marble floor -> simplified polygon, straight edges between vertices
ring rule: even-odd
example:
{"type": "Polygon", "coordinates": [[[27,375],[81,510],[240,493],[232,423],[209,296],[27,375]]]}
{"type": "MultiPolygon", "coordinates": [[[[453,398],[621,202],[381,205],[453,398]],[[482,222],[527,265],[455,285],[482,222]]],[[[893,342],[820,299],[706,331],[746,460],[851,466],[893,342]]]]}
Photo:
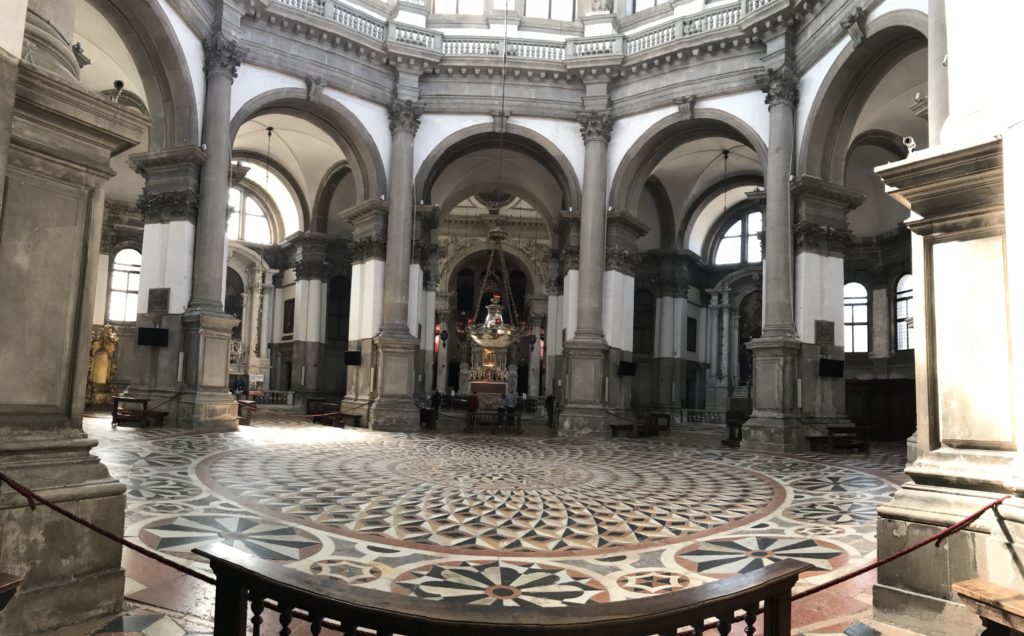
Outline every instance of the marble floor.
{"type": "MultiPolygon", "coordinates": [[[[94,452],[128,488],[126,536],[207,574],[209,567],[190,550],[221,540],[288,567],[395,594],[487,604],[552,606],[611,602],[677,590],[756,569],[778,559],[793,557],[812,564],[797,587],[798,591],[852,570],[875,558],[875,508],[888,500],[903,477],[903,446],[873,445],[871,455],[763,454],[722,447],[690,445],[678,430],[671,437],[572,441],[547,437],[544,423],[526,424],[526,436],[463,435],[455,432],[385,433],[318,426],[286,412],[260,411],[251,425],[236,432],[203,434],[171,429],[111,429],[108,418],[87,418],[86,432],[100,441],[94,452]]],[[[126,550],[127,598],[141,606],[168,610],[179,630],[94,633],[203,634],[213,614],[213,588],[126,550]]],[[[870,617],[871,573],[796,604],[793,620],[804,634],[840,633],[854,621],[870,617]]]]}

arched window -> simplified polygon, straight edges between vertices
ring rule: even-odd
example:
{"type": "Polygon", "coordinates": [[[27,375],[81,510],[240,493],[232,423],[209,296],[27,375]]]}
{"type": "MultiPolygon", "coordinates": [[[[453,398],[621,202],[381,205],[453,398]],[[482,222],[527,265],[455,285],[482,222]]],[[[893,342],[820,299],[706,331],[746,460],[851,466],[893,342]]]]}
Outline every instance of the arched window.
{"type": "Polygon", "coordinates": [[[136,321],[141,267],[141,254],[138,250],[127,248],[116,252],[111,273],[110,286],[108,320],[114,322],[132,322],[136,321]]]}
{"type": "Polygon", "coordinates": [[[896,350],[910,350],[914,348],[913,331],[913,319],[910,305],[913,295],[913,280],[912,275],[906,274],[899,279],[896,286],[895,305],[896,350]]]}
{"type": "Polygon", "coordinates": [[[855,353],[866,353],[868,349],[868,300],[866,288],[861,283],[851,282],[844,285],[844,351],[855,353]]]}
{"type": "Polygon", "coordinates": [[[229,192],[229,205],[230,209],[227,226],[227,237],[230,239],[262,244],[269,244],[273,242],[271,227],[265,208],[251,192],[238,187],[232,187],[229,192]]]}
{"type": "Polygon", "coordinates": [[[722,236],[714,252],[713,261],[715,265],[723,265],[761,262],[762,258],[761,242],[757,235],[763,230],[763,216],[761,211],[757,210],[746,213],[732,224],[722,236]]]}
{"type": "Polygon", "coordinates": [[[651,292],[644,290],[636,290],[634,296],[633,352],[639,354],[654,354],[655,323],[655,300],[651,292]]]}

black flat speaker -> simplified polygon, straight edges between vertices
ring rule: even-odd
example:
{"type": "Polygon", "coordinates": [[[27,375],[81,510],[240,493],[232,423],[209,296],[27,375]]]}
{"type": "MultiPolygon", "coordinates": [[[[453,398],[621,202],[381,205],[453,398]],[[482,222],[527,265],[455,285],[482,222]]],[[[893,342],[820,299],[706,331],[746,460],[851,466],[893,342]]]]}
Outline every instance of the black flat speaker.
{"type": "Polygon", "coordinates": [[[825,358],[819,360],[819,364],[818,375],[821,377],[835,377],[840,378],[844,377],[844,360],[824,359],[825,358]]]}
{"type": "Polygon", "coordinates": [[[618,363],[618,367],[617,374],[620,376],[635,376],[637,369],[637,363],[633,362],[625,361],[621,361],[618,363]]]}
{"type": "Polygon", "coordinates": [[[361,366],[361,350],[356,350],[354,351],[348,351],[344,352],[344,361],[345,365],[352,366],[361,366]]]}
{"type": "Polygon", "coordinates": [[[157,328],[139,327],[137,331],[137,346],[167,347],[169,342],[169,329],[157,328]]]}

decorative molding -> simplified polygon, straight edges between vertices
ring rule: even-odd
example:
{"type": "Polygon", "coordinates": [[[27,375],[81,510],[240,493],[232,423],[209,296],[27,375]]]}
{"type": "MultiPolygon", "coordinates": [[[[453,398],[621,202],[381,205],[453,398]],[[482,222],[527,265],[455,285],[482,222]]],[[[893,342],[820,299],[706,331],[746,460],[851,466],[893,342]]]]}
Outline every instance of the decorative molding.
{"type": "Polygon", "coordinates": [[[604,110],[602,111],[585,111],[577,113],[577,120],[581,125],[580,132],[584,142],[585,143],[592,141],[602,141],[607,144],[610,140],[611,132],[613,124],[609,111],[604,110]]]}
{"type": "Polygon", "coordinates": [[[312,102],[320,98],[323,93],[326,85],[325,81],[322,77],[318,77],[307,75],[305,79],[307,90],[307,100],[312,102]]]}
{"type": "Polygon", "coordinates": [[[137,201],[137,208],[142,213],[145,223],[166,223],[179,220],[185,220],[195,224],[197,219],[199,203],[199,194],[189,190],[183,190],[150,194],[146,193],[140,195],[137,201]]]}
{"type": "Polygon", "coordinates": [[[631,250],[618,246],[609,246],[606,251],[605,260],[605,271],[617,271],[627,275],[636,277],[636,267],[640,260],[640,256],[635,250],[631,250]]]}
{"type": "Polygon", "coordinates": [[[170,288],[163,287],[161,288],[152,288],[149,290],[147,311],[149,313],[167,313],[169,310],[170,288]]]}
{"type": "Polygon", "coordinates": [[[866,23],[867,15],[862,7],[858,7],[839,22],[841,27],[850,37],[855,47],[859,46],[863,42],[866,37],[866,23]]]}
{"type": "Polygon", "coordinates": [[[275,288],[281,288],[284,283],[284,275],[283,271],[278,271],[272,275],[271,280],[272,286],[275,288]]]}
{"type": "Polygon", "coordinates": [[[244,59],[244,52],[239,49],[237,41],[228,39],[220,30],[203,40],[204,58],[204,73],[208,75],[220,73],[227,75],[231,79],[237,78],[237,69],[244,59]]]}
{"type": "Polygon", "coordinates": [[[766,73],[757,78],[759,88],[766,94],[765,102],[770,108],[778,104],[785,103],[795,107],[798,101],[798,86],[799,78],[791,65],[787,64],[777,69],[768,69],[766,73]]]}
{"type": "Polygon", "coordinates": [[[814,320],[814,344],[819,345],[835,345],[835,325],[834,321],[826,320],[814,320]]]}
{"type": "Polygon", "coordinates": [[[424,110],[421,104],[408,100],[404,100],[394,99],[389,108],[389,123],[390,129],[393,133],[397,131],[408,132],[415,136],[421,122],[421,118],[424,110]]]}
{"type": "Polygon", "coordinates": [[[849,212],[860,206],[865,199],[865,195],[852,189],[826,182],[820,178],[804,174],[798,179],[794,181],[790,191],[794,197],[812,199],[837,205],[849,212]]]}
{"type": "Polygon", "coordinates": [[[687,120],[692,120],[695,115],[694,110],[696,99],[694,95],[675,99],[672,101],[677,107],[680,114],[687,120]]]}
{"type": "Polygon", "coordinates": [[[800,221],[793,227],[795,248],[797,253],[808,252],[826,256],[832,256],[842,258],[851,239],[851,234],[848,230],[836,228],[828,225],[813,223],[806,221],[800,221]]]}
{"type": "Polygon", "coordinates": [[[336,267],[332,264],[325,261],[304,259],[296,262],[293,266],[297,280],[328,280],[336,267]]]}
{"type": "Polygon", "coordinates": [[[686,278],[677,276],[659,277],[650,279],[648,287],[656,294],[654,295],[659,298],[684,298],[688,296],[689,286],[689,282],[686,278]]]}
{"type": "Polygon", "coordinates": [[[555,276],[548,279],[545,283],[545,292],[550,296],[561,296],[564,292],[564,281],[562,277],[558,276],[555,276]]]}
{"type": "Polygon", "coordinates": [[[561,249],[560,252],[559,258],[562,271],[575,270],[579,270],[579,248],[576,246],[568,246],[561,249]]]}
{"type": "Polygon", "coordinates": [[[385,260],[387,244],[386,237],[373,235],[356,240],[353,244],[352,251],[354,264],[374,259],[381,260],[385,260]]]}

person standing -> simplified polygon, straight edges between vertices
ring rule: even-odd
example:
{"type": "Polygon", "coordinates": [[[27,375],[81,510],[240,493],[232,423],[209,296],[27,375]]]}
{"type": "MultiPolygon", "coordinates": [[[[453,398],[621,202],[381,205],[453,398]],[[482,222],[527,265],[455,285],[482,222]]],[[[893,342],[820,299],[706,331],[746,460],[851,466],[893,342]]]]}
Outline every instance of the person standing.
{"type": "Polygon", "coordinates": [[[474,390],[467,399],[466,408],[466,425],[465,430],[468,432],[475,430],[475,423],[476,413],[479,407],[479,399],[474,390]]]}

